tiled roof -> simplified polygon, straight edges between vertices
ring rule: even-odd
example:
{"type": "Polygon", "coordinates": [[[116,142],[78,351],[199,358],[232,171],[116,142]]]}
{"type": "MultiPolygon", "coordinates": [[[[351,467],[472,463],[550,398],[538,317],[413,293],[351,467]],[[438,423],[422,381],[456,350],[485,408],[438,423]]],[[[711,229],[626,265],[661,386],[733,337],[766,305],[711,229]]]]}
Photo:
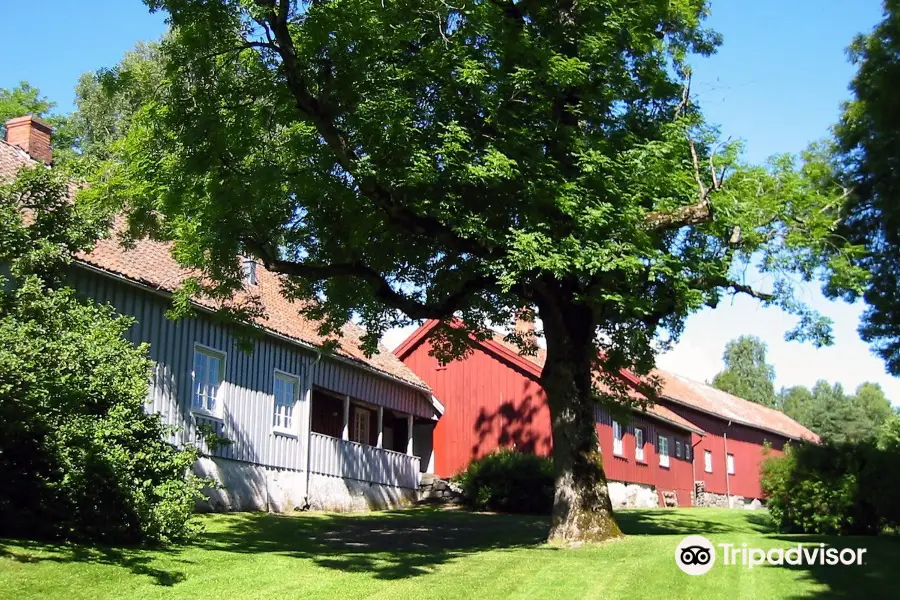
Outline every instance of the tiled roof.
{"type": "MultiPolygon", "coordinates": [[[[92,267],[160,291],[173,292],[188,275],[172,258],[168,244],[145,239],[137,241],[133,249],[124,249],[113,237],[101,240],[91,253],[77,255],[76,260],[92,267]]],[[[257,265],[257,283],[248,294],[257,297],[266,316],[257,320],[257,325],[264,329],[302,343],[319,347],[328,340],[317,332],[317,324],[297,313],[301,305],[287,300],[281,293],[280,276],[257,265]]],[[[428,392],[429,388],[416,374],[392,353],[380,345],[378,353],[367,358],[359,348],[359,342],[365,331],[350,322],[343,329],[343,336],[335,353],[344,358],[387,375],[428,392]]],[[[0,179],[12,178],[22,165],[37,165],[23,150],[0,140],[0,179]]],[[[196,303],[210,309],[217,308],[210,301],[201,299],[196,303]]]]}
{"type": "MultiPolygon", "coordinates": [[[[662,395],[667,398],[707,412],[728,420],[777,433],[793,439],[803,439],[815,442],[820,441],[818,436],[780,411],[751,402],[704,384],[693,381],[687,378],[657,369],[652,373],[662,380],[662,395]]],[[[694,430],[698,428],[668,408],[659,404],[654,404],[646,410],[651,414],[694,430]]],[[[546,350],[539,348],[536,355],[523,356],[542,368],[546,358],[546,350]]],[[[498,333],[493,340],[518,353],[518,347],[505,341],[498,333]]]]}
{"type": "Polygon", "coordinates": [[[709,386],[669,372],[657,369],[652,374],[660,379],[662,386],[661,393],[666,398],[727,420],[783,435],[789,438],[819,442],[818,436],[780,411],[757,404],[709,386]]]}
{"type": "Polygon", "coordinates": [[[0,139],[0,179],[6,180],[15,176],[22,166],[32,166],[38,164],[23,150],[0,139]]]}

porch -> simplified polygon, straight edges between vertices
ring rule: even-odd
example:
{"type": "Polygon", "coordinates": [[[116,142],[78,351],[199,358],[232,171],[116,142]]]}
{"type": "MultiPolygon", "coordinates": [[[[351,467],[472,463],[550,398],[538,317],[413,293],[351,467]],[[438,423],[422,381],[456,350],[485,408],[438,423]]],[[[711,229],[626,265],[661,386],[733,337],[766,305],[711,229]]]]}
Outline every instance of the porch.
{"type": "Polygon", "coordinates": [[[433,422],[379,406],[374,405],[319,389],[313,389],[311,396],[309,467],[311,473],[409,489],[417,489],[421,472],[427,468],[432,453],[431,440],[433,422]]]}

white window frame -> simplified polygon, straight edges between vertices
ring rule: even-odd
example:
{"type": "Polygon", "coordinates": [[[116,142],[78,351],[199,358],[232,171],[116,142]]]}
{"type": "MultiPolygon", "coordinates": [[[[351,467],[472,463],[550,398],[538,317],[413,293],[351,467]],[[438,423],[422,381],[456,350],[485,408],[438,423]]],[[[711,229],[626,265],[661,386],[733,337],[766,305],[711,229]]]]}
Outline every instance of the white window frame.
{"type": "Polygon", "coordinates": [[[274,433],[293,436],[297,435],[298,416],[297,412],[300,390],[300,377],[284,371],[275,368],[274,372],[272,394],[272,427],[274,433]],[[283,413],[279,415],[279,408],[280,406],[276,392],[276,382],[279,380],[292,384],[294,389],[292,402],[289,406],[291,414],[287,414],[287,410],[283,413]],[[290,419],[290,425],[284,425],[284,418],[290,419]],[[279,416],[283,419],[279,425],[279,416]]]}
{"type": "Polygon", "coordinates": [[[669,467],[669,455],[668,438],[665,436],[657,434],[657,446],[659,457],[659,465],[663,467],[669,467]]]}
{"type": "Polygon", "coordinates": [[[371,411],[365,409],[357,405],[355,411],[353,411],[354,416],[353,419],[351,440],[357,443],[368,445],[370,445],[371,435],[371,411]],[[365,417],[364,421],[366,433],[364,441],[360,439],[359,431],[359,427],[362,422],[359,418],[364,415],[365,417]]]}
{"type": "Polygon", "coordinates": [[[730,476],[735,474],[735,469],[734,454],[730,453],[726,453],[726,464],[727,472],[730,476]]]}
{"type": "Polygon", "coordinates": [[[196,342],[193,347],[191,369],[191,398],[190,400],[192,413],[218,420],[222,420],[223,408],[223,389],[226,382],[227,364],[227,352],[196,342]],[[197,375],[195,367],[196,363],[196,357],[198,353],[210,358],[218,359],[220,363],[218,385],[214,399],[214,405],[212,410],[205,406],[198,406],[195,402],[197,395],[195,388],[195,384],[197,379],[197,375]]]}
{"type": "Polygon", "coordinates": [[[704,450],[704,467],[706,473],[713,473],[713,461],[712,452],[709,450],[704,450]]]}
{"type": "Polygon", "coordinates": [[[623,426],[617,421],[614,419],[612,423],[613,427],[613,454],[617,456],[623,456],[624,450],[623,446],[624,432],[623,426]]]}
{"type": "Polygon", "coordinates": [[[644,430],[636,426],[634,430],[635,444],[635,460],[641,462],[645,461],[644,444],[645,444],[644,435],[644,430]]]}
{"type": "Polygon", "coordinates": [[[690,441],[685,441],[684,446],[684,452],[685,460],[690,461],[692,461],[692,447],[690,441]]]}
{"type": "Polygon", "coordinates": [[[675,439],[675,454],[676,458],[682,458],[682,443],[680,439],[675,439]]]}

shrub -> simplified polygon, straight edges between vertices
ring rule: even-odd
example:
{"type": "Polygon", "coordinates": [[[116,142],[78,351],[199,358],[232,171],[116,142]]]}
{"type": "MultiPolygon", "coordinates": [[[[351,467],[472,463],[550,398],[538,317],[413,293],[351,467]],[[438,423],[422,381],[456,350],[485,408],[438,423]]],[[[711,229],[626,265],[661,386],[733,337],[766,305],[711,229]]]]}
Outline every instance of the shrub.
{"type": "Polygon", "coordinates": [[[461,486],[464,503],[472,509],[527,514],[550,514],[553,505],[554,487],[554,473],[552,459],[533,454],[520,452],[510,449],[501,449],[474,461],[461,473],[453,479],[461,486]]]}
{"type": "Polygon", "coordinates": [[[900,523],[900,513],[894,500],[900,490],[900,470],[897,452],[881,450],[872,442],[821,445],[803,444],[787,447],[784,457],[769,457],[762,466],[762,485],[767,496],[770,513],[781,531],[791,533],[837,534],[875,534],[900,523]]]}
{"type": "Polygon", "coordinates": [[[196,497],[203,482],[189,473],[197,451],[177,449],[164,441],[168,432],[158,416],[145,413],[150,367],[145,347],[136,348],[123,336],[132,323],[109,308],[78,300],[72,291],[61,286],[73,252],[89,249],[105,228],[105,220],[71,201],[69,180],[58,169],[24,168],[13,181],[0,185],[0,535],[36,538],[58,538],[107,543],[164,543],[189,538],[196,529],[191,519],[196,497]]]}
{"type": "Polygon", "coordinates": [[[115,315],[111,308],[80,302],[69,289],[48,290],[35,278],[29,278],[13,293],[6,294],[0,304],[0,482],[0,534],[29,537],[59,538],[116,543],[153,543],[183,540],[194,532],[190,519],[201,482],[188,473],[197,456],[193,450],[179,450],[164,441],[165,428],[158,416],[145,413],[150,364],[144,347],[137,348],[122,336],[132,321],[115,315]]]}

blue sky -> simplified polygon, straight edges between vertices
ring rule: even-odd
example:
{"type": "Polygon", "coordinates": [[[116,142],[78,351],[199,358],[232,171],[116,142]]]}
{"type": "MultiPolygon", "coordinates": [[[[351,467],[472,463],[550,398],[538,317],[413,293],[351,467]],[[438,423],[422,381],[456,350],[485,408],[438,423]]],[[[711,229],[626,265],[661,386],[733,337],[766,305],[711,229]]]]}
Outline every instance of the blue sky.
{"type": "MultiPolygon", "coordinates": [[[[840,103],[848,97],[847,85],[854,72],[843,51],[855,34],[869,30],[880,19],[881,9],[879,0],[808,0],[740,2],[713,0],[710,25],[724,35],[724,45],[715,57],[695,62],[693,89],[709,120],[720,125],[724,135],[745,140],[748,160],[761,161],[773,153],[801,151],[810,141],[823,137],[838,116],[840,103]]],[[[73,87],[82,72],[115,65],[123,53],[140,40],[157,39],[165,29],[163,15],[151,15],[139,0],[53,0],[40,3],[40,12],[30,0],[4,0],[3,14],[5,23],[30,23],[28,28],[9,27],[0,40],[0,87],[9,88],[26,79],[67,111],[72,108],[73,87]]],[[[758,335],[769,344],[770,360],[776,367],[778,385],[811,385],[819,378],[842,382],[849,390],[866,380],[881,382],[895,403],[900,403],[900,381],[885,374],[882,362],[871,354],[856,332],[863,306],[828,302],[814,285],[805,287],[800,295],[834,320],[836,345],[823,349],[783,341],[783,333],[792,326],[794,320],[775,308],[765,309],[746,297],[692,316],[679,346],[659,359],[660,366],[699,380],[709,380],[721,367],[721,353],[727,340],[745,333],[758,335]]],[[[390,332],[384,342],[392,348],[409,333],[408,329],[390,332]]]]}

